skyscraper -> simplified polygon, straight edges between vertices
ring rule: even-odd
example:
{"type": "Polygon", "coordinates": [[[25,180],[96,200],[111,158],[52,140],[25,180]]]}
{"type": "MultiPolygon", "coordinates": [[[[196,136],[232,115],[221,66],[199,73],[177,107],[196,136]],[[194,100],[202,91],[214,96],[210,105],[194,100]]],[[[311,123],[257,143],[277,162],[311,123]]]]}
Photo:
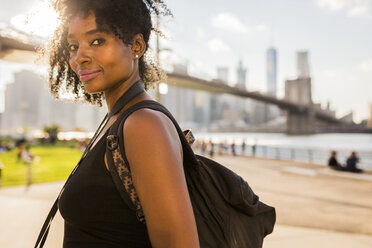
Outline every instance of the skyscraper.
{"type": "Polygon", "coordinates": [[[39,126],[39,122],[40,108],[39,108],[41,97],[40,97],[43,91],[43,85],[38,75],[34,74],[33,72],[27,71],[22,71],[16,73],[14,78],[15,82],[11,84],[8,84],[5,93],[5,109],[3,114],[2,127],[5,131],[9,132],[11,130],[16,131],[16,130],[26,126],[30,129],[35,129],[39,126]]]}
{"type": "Polygon", "coordinates": [[[83,131],[94,131],[102,120],[105,112],[92,105],[84,105],[84,107],[77,105],[72,102],[64,101],[57,101],[53,99],[48,88],[45,80],[31,71],[24,70],[19,72],[15,73],[14,82],[7,85],[5,97],[5,110],[2,115],[1,126],[2,131],[7,134],[15,134],[20,128],[27,127],[28,131],[38,130],[42,130],[43,126],[53,124],[58,124],[62,131],[71,131],[78,127],[83,131]],[[77,112],[82,107],[82,111],[77,112]]]}
{"type": "MultiPolygon", "coordinates": [[[[277,52],[275,48],[274,47],[270,47],[267,51],[266,55],[267,67],[266,77],[267,90],[267,94],[271,95],[272,96],[276,96],[277,92],[277,52]]],[[[263,106],[258,106],[256,110],[255,117],[256,115],[256,123],[259,123],[261,121],[266,122],[277,117],[279,114],[279,110],[276,106],[272,105],[267,105],[263,106]],[[261,112],[261,114],[262,115],[258,116],[257,115],[261,112]],[[263,111],[265,113],[263,115],[262,113],[263,111]]]]}
{"type": "MultiPolygon", "coordinates": [[[[211,94],[211,98],[210,109],[211,116],[210,118],[212,122],[221,120],[221,119],[223,115],[223,108],[224,102],[228,102],[230,98],[226,95],[222,94],[211,94]]],[[[228,74],[229,70],[228,67],[218,67],[217,70],[217,79],[222,81],[227,84],[228,84],[228,74]]]]}
{"type": "Polygon", "coordinates": [[[267,86],[267,93],[275,96],[277,92],[277,52],[275,48],[272,47],[267,50],[266,58],[267,60],[267,86]]]}
{"type": "Polygon", "coordinates": [[[242,60],[240,60],[238,65],[237,72],[237,87],[243,90],[246,90],[246,79],[247,69],[243,67],[243,65],[242,60]]]}
{"type": "MultiPolygon", "coordinates": [[[[179,123],[182,128],[190,128],[191,123],[194,121],[195,111],[195,91],[192,89],[183,88],[170,85],[168,87],[168,92],[166,95],[162,95],[162,102],[170,111],[174,116],[179,123]]],[[[173,72],[179,74],[188,75],[188,64],[187,63],[179,64],[173,64],[173,72]]]]}
{"type": "Polygon", "coordinates": [[[308,58],[308,52],[306,51],[301,51],[297,52],[297,77],[300,78],[306,78],[310,77],[310,72],[308,58]]]}

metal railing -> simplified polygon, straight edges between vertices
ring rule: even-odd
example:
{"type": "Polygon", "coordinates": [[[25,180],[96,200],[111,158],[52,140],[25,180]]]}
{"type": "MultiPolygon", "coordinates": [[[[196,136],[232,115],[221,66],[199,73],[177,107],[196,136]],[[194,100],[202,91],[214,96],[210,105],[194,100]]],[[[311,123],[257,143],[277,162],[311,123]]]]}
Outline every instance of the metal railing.
{"type": "MultiPolygon", "coordinates": [[[[304,162],[327,165],[330,154],[329,150],[322,149],[308,148],[299,148],[279,146],[271,146],[259,145],[253,146],[247,145],[244,150],[241,145],[235,145],[235,154],[237,155],[261,157],[262,158],[268,158],[282,160],[286,160],[304,162]]],[[[372,151],[356,151],[358,156],[361,159],[357,166],[363,169],[372,170],[372,151]]],[[[231,145],[226,146],[221,150],[219,144],[215,144],[213,150],[215,155],[216,154],[232,155],[232,150],[231,145]]],[[[344,164],[349,154],[350,150],[337,150],[337,158],[340,164],[344,164]]],[[[211,150],[207,148],[205,154],[207,154],[211,150]]],[[[199,153],[200,153],[200,148],[196,148],[199,153]]]]}

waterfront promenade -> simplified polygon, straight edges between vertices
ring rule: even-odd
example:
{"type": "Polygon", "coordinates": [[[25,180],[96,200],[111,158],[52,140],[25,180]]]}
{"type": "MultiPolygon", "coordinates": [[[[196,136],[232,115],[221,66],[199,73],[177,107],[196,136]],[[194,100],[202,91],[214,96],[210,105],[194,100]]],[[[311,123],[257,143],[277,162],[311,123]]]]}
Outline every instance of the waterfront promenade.
{"type": "MultiPolygon", "coordinates": [[[[264,248],[284,247],[289,248],[295,247],[308,248],[312,247],[323,248],[344,247],[363,248],[372,247],[372,173],[358,175],[328,170],[326,166],[287,161],[282,161],[244,157],[233,157],[228,156],[215,158],[245,178],[263,201],[276,207],[277,215],[277,224],[273,233],[265,239],[264,248]]],[[[0,247],[9,248],[24,248],[33,247],[36,237],[53,202],[63,184],[62,182],[32,185],[27,191],[25,187],[15,187],[0,189],[0,247]]],[[[62,247],[63,225],[62,217],[58,214],[54,221],[45,247],[50,248],[62,247]]]]}

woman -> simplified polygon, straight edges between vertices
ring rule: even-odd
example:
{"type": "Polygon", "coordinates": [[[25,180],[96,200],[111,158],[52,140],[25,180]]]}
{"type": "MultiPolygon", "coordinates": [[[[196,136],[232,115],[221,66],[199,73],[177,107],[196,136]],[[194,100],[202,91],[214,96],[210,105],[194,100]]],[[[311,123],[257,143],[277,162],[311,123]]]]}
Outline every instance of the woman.
{"type": "MultiPolygon", "coordinates": [[[[141,203],[146,221],[146,226],[137,221],[135,214],[121,199],[113,183],[104,159],[107,131],[121,112],[139,102],[152,99],[145,91],[133,97],[117,114],[110,117],[100,133],[90,147],[89,151],[74,174],[67,183],[59,199],[59,208],[65,223],[64,248],[103,247],[185,247],[190,248],[199,246],[196,224],[184,176],[182,148],[177,132],[172,122],[163,113],[148,109],[142,109],[135,112],[127,119],[123,128],[125,152],[131,170],[133,181],[141,203]]],[[[150,82],[159,80],[160,72],[153,63],[147,62],[144,56],[147,50],[150,33],[153,29],[151,21],[151,13],[171,15],[163,1],[144,0],[56,0],[55,7],[63,20],[50,47],[50,87],[55,96],[66,90],[71,92],[78,98],[84,97],[87,102],[98,104],[104,99],[110,113],[118,99],[140,80],[147,90],[150,82]]]]}

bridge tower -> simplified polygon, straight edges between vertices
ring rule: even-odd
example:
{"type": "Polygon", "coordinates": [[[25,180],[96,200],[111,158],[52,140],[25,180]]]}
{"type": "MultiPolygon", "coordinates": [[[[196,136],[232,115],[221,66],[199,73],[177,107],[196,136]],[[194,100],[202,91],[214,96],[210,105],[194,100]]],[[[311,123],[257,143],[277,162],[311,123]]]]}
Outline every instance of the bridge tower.
{"type": "Polygon", "coordinates": [[[311,77],[303,77],[293,80],[286,80],[285,85],[285,99],[296,103],[305,107],[309,107],[307,111],[300,112],[297,110],[287,110],[287,134],[310,134],[315,133],[315,117],[314,106],[312,101],[311,92],[311,77]]]}

